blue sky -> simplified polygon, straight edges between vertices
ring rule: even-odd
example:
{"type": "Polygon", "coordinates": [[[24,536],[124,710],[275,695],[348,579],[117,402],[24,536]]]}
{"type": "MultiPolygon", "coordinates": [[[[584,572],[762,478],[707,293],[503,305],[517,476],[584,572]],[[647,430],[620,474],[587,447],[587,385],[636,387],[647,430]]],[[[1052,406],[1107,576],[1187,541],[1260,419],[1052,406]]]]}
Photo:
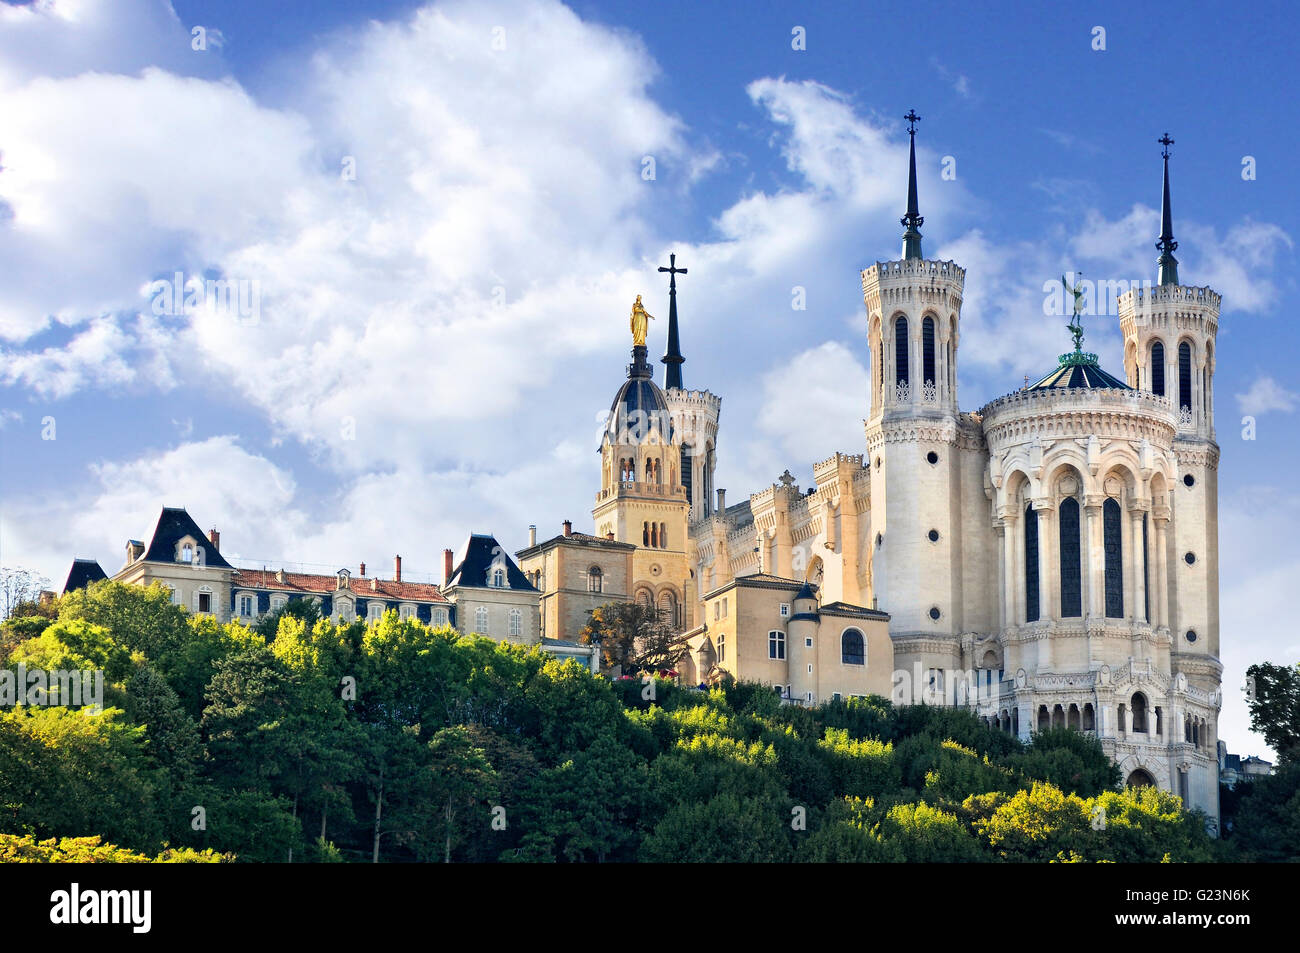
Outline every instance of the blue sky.
{"type": "MultiPolygon", "coordinates": [[[[182,504],[242,559],[385,567],[399,551],[409,572],[436,574],[441,550],[485,530],[517,549],[529,524],[586,526],[597,481],[597,422],[624,375],[627,309],[635,293],[666,317],[666,287],[654,268],[678,252],[685,383],[723,396],[719,483],[737,500],[789,469],[806,485],[814,459],[861,448],[868,366],[858,269],[897,256],[905,197],[905,111],[916,108],[925,253],[968,268],[959,365],[960,403],[968,411],[1050,369],[1069,341],[1061,320],[1043,316],[1043,283],[1070,269],[1094,279],[1154,279],[1162,132],[1173,135],[1173,202],[1182,280],[1223,293],[1216,392],[1221,463],[1221,578],[1225,705],[1220,731],[1234,751],[1261,751],[1236,691],[1246,664],[1300,658],[1285,596],[1300,572],[1294,365],[1297,207],[1293,56],[1282,4],[1255,4],[1248,19],[1199,3],[1157,13],[1126,4],[1077,5],[1065,13],[1036,5],[916,4],[905,16],[860,4],[398,3],[56,0],[0,8],[0,560],[61,580],[73,555],[93,555],[114,572],[126,539],[147,534],[162,504],[182,504]],[[154,280],[222,276],[257,292],[252,315],[212,308],[157,314],[154,280]],[[1245,414],[1256,417],[1256,440],[1239,439],[1245,414]],[[807,311],[791,309],[793,287],[806,289],[807,311]]],[[[1116,320],[1087,318],[1088,346],[1121,373],[1116,320]]]]}

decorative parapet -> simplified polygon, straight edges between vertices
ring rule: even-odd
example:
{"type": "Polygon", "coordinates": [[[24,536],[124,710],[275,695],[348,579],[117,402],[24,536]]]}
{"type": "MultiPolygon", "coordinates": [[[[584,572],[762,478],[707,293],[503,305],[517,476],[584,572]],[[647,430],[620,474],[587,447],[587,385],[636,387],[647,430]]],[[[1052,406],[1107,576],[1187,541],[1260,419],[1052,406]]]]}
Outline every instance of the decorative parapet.
{"type": "Polygon", "coordinates": [[[1146,391],[1086,388],[1062,388],[1017,391],[991,401],[980,410],[986,439],[993,441],[1004,427],[1015,426],[1022,431],[1048,428],[1034,424],[1046,425],[1063,414],[1133,415],[1141,418],[1161,432],[1161,442],[1167,444],[1177,429],[1177,417],[1170,399],[1146,391]]]}

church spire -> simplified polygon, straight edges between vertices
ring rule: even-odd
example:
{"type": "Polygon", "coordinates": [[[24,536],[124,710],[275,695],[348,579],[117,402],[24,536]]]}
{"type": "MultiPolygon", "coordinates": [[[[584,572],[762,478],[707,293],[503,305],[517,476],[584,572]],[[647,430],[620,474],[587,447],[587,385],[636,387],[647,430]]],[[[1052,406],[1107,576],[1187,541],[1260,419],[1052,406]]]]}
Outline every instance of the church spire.
{"type": "Polygon", "coordinates": [[[903,239],[903,259],[922,259],[920,227],[925,219],[919,214],[917,191],[915,143],[915,123],[922,118],[915,114],[913,109],[904,117],[909,123],[910,148],[909,171],[908,206],[905,216],[899,221],[905,228],[903,239]]]}
{"type": "Polygon", "coordinates": [[[681,365],[686,361],[680,350],[675,283],[675,277],[677,273],[686,274],[687,268],[675,268],[675,254],[670,254],[670,267],[658,267],[659,272],[670,273],[670,302],[667,349],[661,361],[666,365],[665,380],[665,389],[683,389],[682,380],[681,365]]]}
{"type": "Polygon", "coordinates": [[[1162,286],[1179,284],[1177,259],[1172,255],[1178,244],[1173,238],[1169,177],[1169,161],[1170,155],[1169,146],[1175,142],[1166,134],[1158,142],[1164,146],[1162,153],[1164,161],[1163,188],[1161,222],[1161,234],[1156,246],[1161,252],[1158,262],[1158,283],[1162,286]]]}

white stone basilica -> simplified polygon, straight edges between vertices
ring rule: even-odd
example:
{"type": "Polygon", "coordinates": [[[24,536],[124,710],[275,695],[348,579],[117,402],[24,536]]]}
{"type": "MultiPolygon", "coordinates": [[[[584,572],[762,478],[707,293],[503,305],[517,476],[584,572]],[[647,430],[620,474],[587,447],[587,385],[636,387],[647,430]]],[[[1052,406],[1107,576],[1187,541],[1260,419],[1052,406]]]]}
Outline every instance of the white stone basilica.
{"type": "MultiPolygon", "coordinates": [[[[799,703],[817,703],[865,684],[856,674],[888,663],[896,701],[964,705],[1019,737],[1053,725],[1097,734],[1130,784],[1156,784],[1217,819],[1216,726],[1220,702],[1217,536],[1217,448],[1213,425],[1214,344],[1221,297],[1208,288],[1180,285],[1173,250],[1166,149],[1158,283],[1126,292],[1118,301],[1127,383],[1108,374],[1076,343],[1050,374],[971,413],[958,409],[957,368],[964,268],[921,256],[913,131],[912,164],[903,258],[874,264],[861,273],[873,389],[863,454],[836,453],[813,466],[814,487],[802,491],[789,476],[731,507],[698,491],[711,482],[719,403],[708,394],[707,468],[696,459],[685,556],[692,590],[682,624],[691,650],[682,667],[693,682],[720,674],[767,680],[799,703]],[[812,614],[799,609],[797,619],[819,618],[818,639],[839,640],[815,608],[842,625],[852,609],[886,619],[894,658],[860,658],[862,639],[814,652],[813,637],[792,639],[789,606],[805,581],[817,595],[812,614]],[[726,626],[728,611],[741,616],[742,596],[757,608],[726,626]],[[745,592],[781,590],[762,604],[745,592]]],[[[665,397],[675,419],[683,409],[671,388],[665,397]]],[[[871,617],[861,613],[846,634],[866,630],[871,617]]],[[[682,444],[676,432],[658,439],[682,444]]]]}

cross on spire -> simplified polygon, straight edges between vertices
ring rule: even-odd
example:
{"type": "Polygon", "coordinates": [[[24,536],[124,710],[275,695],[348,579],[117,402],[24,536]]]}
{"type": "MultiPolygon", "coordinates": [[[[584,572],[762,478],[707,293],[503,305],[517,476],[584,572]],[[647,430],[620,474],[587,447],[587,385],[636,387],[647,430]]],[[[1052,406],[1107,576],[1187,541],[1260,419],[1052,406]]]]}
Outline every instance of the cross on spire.
{"type": "Polygon", "coordinates": [[[674,388],[683,389],[681,367],[685,360],[680,349],[676,300],[675,278],[677,273],[686,274],[688,269],[675,267],[675,253],[670,255],[670,266],[666,267],[660,266],[657,271],[670,274],[670,302],[667,347],[666,352],[661,361],[666,365],[665,378],[665,388],[670,389],[674,388]]]}
{"type": "Polygon", "coordinates": [[[1166,133],[1157,142],[1163,145],[1162,155],[1164,164],[1161,223],[1161,233],[1156,245],[1161,253],[1158,259],[1158,280],[1160,285],[1179,285],[1177,262],[1172,252],[1179,246],[1173,235],[1169,177],[1169,159],[1171,154],[1169,148],[1175,141],[1166,133]]]}
{"type": "Polygon", "coordinates": [[[922,259],[920,226],[925,222],[919,211],[917,195],[915,141],[915,125],[921,118],[912,109],[903,118],[909,122],[910,149],[909,167],[908,207],[905,216],[899,221],[905,228],[903,239],[903,260],[922,259]]]}

